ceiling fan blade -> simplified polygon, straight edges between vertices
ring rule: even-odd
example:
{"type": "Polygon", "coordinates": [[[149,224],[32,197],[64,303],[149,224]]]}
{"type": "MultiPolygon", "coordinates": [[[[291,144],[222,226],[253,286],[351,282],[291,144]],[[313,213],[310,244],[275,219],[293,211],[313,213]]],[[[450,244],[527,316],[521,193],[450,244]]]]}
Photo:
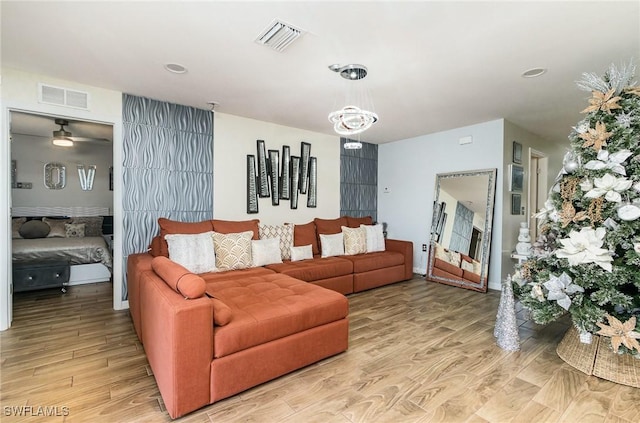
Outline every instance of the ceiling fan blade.
{"type": "Polygon", "coordinates": [[[112,142],[108,139],[104,138],[99,138],[81,137],[77,137],[71,136],[70,139],[75,142],[87,142],[104,143],[108,143],[112,142]]]}

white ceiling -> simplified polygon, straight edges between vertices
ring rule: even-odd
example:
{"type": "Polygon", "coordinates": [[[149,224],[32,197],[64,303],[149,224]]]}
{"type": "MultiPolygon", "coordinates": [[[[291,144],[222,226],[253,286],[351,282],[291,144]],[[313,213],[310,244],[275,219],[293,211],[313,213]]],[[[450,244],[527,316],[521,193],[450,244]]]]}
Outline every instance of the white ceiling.
{"type": "Polygon", "coordinates": [[[2,25],[2,65],[104,88],[202,108],[212,101],[220,103],[217,111],[329,134],[334,133],[326,115],[337,107],[341,107],[348,82],[327,69],[330,64],[364,63],[370,74],[361,82],[368,88],[381,120],[360,138],[365,142],[384,143],[495,119],[504,118],[543,137],[564,142],[572,126],[576,124],[590,94],[578,90],[574,83],[585,72],[603,73],[610,64],[640,60],[640,1],[573,2],[402,2],[398,1],[354,2],[297,1],[293,2],[227,2],[217,1],[181,2],[28,2],[0,1],[2,25]],[[281,54],[253,42],[274,18],[281,19],[308,32],[281,54]],[[164,64],[174,62],[188,67],[188,73],[176,76],[163,69],[164,64]],[[544,76],[530,80],[520,76],[523,71],[536,67],[549,68],[544,76]]]}

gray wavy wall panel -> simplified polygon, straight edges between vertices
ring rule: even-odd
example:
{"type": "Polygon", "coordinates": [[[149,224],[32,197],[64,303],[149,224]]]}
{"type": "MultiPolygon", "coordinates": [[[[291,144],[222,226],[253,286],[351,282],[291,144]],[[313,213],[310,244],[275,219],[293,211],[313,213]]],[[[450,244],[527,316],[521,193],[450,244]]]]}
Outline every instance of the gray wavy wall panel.
{"type": "MultiPolygon", "coordinates": [[[[341,215],[360,216],[372,216],[375,222],[377,219],[377,183],[378,161],[378,147],[376,144],[362,143],[362,149],[354,150],[349,150],[341,149],[340,172],[340,188],[341,192],[340,199],[340,211],[341,215]]],[[[348,140],[341,137],[341,146],[348,140]]]]}
{"type": "MultiPolygon", "coordinates": [[[[183,221],[199,221],[213,218],[213,114],[205,110],[124,94],[123,99],[123,246],[124,270],[128,255],[146,251],[152,239],[159,231],[157,221],[159,217],[183,221]]],[[[126,273],[124,279],[123,299],[127,299],[126,273]]]]}

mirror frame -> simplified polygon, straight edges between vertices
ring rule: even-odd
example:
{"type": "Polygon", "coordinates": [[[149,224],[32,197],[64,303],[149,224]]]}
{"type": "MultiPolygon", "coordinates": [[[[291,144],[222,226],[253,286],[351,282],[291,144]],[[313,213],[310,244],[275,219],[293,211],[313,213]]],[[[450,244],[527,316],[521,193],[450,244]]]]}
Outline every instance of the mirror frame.
{"type": "Polygon", "coordinates": [[[434,222],[435,216],[432,216],[432,225],[430,235],[430,244],[428,261],[426,279],[431,281],[482,292],[486,292],[488,288],[488,274],[495,200],[497,169],[484,169],[436,174],[436,180],[434,197],[434,205],[439,203],[441,182],[446,179],[457,178],[468,176],[488,176],[486,209],[485,218],[485,226],[482,237],[482,255],[480,261],[481,265],[480,284],[467,281],[448,278],[432,274],[435,258],[435,242],[436,244],[434,222]]]}

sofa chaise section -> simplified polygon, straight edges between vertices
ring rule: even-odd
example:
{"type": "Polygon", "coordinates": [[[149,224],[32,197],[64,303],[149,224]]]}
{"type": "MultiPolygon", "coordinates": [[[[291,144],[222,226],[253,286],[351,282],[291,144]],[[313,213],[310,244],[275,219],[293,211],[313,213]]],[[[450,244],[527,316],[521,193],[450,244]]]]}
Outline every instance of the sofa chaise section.
{"type": "Polygon", "coordinates": [[[164,265],[184,269],[180,275],[188,274],[203,281],[206,287],[206,296],[188,299],[171,287],[180,286],[179,281],[166,281],[154,271],[145,271],[136,278],[143,345],[167,409],[173,419],[189,412],[330,356],[346,350],[348,346],[348,301],[343,295],[281,274],[270,273],[242,278],[207,281],[162,257],[155,260],[165,260],[164,265]],[[219,301],[230,311],[231,319],[218,325],[217,311],[214,301],[219,301]]]}

